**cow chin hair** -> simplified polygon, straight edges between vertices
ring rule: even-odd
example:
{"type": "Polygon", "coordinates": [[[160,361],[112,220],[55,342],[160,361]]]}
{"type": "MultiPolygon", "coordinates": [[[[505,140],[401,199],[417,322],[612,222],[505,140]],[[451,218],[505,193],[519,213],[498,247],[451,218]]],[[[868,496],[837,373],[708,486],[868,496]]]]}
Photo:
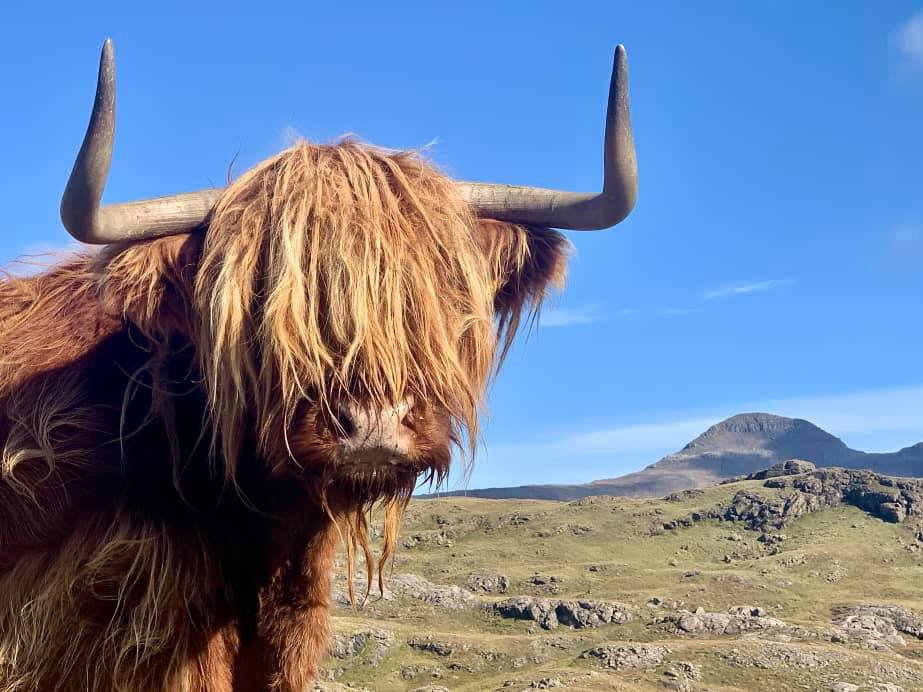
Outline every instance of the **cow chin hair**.
{"type": "Polygon", "coordinates": [[[199,352],[215,433],[214,442],[232,478],[248,410],[255,414],[257,442],[265,452],[284,436],[299,403],[307,396],[328,407],[342,391],[382,409],[412,396],[444,407],[473,456],[484,392],[491,375],[497,343],[493,304],[496,288],[492,270],[478,244],[479,225],[453,182],[409,152],[390,153],[348,140],[331,145],[299,143],[242,175],[223,195],[210,219],[195,283],[194,299],[199,326],[194,339],[199,352]]]}
{"type": "Polygon", "coordinates": [[[447,461],[430,466],[422,473],[415,469],[397,467],[371,473],[366,470],[351,471],[331,466],[324,471],[315,486],[318,503],[337,528],[346,551],[347,586],[350,603],[356,605],[354,578],[357,554],[361,551],[365,567],[366,586],[362,601],[366,601],[371,593],[373,577],[377,578],[378,595],[384,596],[384,569],[395,551],[402,521],[414,490],[419,484],[441,486],[448,473],[449,465],[447,461]],[[376,505],[380,505],[383,519],[381,550],[376,560],[369,539],[369,517],[376,505]]]}

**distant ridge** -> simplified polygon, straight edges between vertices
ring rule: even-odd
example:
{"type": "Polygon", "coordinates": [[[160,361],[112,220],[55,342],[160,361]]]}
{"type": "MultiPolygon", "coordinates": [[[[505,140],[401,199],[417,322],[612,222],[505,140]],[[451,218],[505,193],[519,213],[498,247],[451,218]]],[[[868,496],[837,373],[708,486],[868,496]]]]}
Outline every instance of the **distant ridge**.
{"type": "Polygon", "coordinates": [[[712,426],[680,450],[637,472],[614,478],[573,485],[532,485],[504,488],[492,488],[447,492],[422,497],[465,496],[500,499],[543,499],[568,501],[592,495],[660,496],[681,490],[715,484],[723,480],[755,472],[789,459],[807,460],[820,467],[835,466],[854,469],[867,469],[889,475],[923,477],[923,442],[891,453],[867,453],[849,448],[843,441],[806,420],[789,418],[765,413],[743,413],[731,417],[712,426]]]}

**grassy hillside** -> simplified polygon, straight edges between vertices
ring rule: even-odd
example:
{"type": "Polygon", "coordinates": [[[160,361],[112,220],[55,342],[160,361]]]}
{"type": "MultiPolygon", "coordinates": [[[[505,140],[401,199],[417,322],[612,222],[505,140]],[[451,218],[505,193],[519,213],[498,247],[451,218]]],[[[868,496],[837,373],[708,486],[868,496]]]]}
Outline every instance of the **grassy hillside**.
{"type": "Polygon", "coordinates": [[[456,498],[413,502],[404,524],[401,547],[388,576],[391,592],[356,609],[341,605],[335,610],[335,654],[327,657],[322,689],[335,690],[346,685],[374,690],[513,690],[561,688],[572,690],[710,689],[832,689],[839,682],[877,690],[890,683],[906,690],[923,689],[923,620],[912,619],[923,613],[923,547],[910,520],[891,524],[850,506],[819,509],[765,534],[744,528],[739,522],[702,519],[687,527],[664,530],[664,524],[729,505],[740,490],[771,500],[791,494],[790,488],[766,488],[762,481],[746,481],[690,492],[662,500],[592,497],[570,503],[456,498]],[[529,597],[534,610],[563,601],[603,602],[630,616],[629,622],[575,628],[562,624],[548,630],[535,620],[505,618],[492,606],[515,596],[529,597]],[[473,573],[492,591],[474,593],[468,585],[473,573]],[[900,611],[855,610],[869,604],[904,608],[900,611]]]}

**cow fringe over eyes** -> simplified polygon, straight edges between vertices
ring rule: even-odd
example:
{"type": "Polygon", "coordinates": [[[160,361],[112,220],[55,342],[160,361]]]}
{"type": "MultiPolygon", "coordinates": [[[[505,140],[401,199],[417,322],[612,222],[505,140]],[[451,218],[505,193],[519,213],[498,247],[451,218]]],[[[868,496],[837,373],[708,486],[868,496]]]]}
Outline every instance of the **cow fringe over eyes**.
{"type": "Polygon", "coordinates": [[[329,407],[336,396],[352,395],[370,407],[387,408],[410,396],[444,406],[473,451],[477,439],[479,409],[494,358],[496,341],[493,301],[497,286],[477,239],[478,225],[453,182],[408,153],[388,154],[348,140],[329,147],[302,142],[251,170],[229,187],[211,217],[193,296],[200,320],[197,340],[217,437],[228,474],[233,475],[248,410],[256,413],[258,446],[265,451],[288,430],[298,402],[309,397],[329,407]]]}

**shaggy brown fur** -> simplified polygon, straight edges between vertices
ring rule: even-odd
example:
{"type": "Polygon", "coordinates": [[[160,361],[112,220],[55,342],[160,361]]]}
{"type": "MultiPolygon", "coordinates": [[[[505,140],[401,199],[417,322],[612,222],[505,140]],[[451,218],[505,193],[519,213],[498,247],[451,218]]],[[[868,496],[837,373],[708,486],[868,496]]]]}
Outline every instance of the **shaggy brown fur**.
{"type": "Polygon", "coordinates": [[[484,391],[524,313],[538,306],[549,283],[562,281],[568,245],[557,232],[475,219],[451,182],[410,153],[389,154],[350,141],[326,147],[301,143],[256,167],[230,186],[203,231],[78,256],[36,276],[0,280],[0,691],[304,690],[326,647],[331,561],[341,538],[346,538],[351,570],[357,548],[370,564],[365,513],[376,500],[385,502],[387,519],[381,566],[393,549],[402,511],[420,476],[440,480],[448,470],[452,441],[474,448],[484,391]],[[412,396],[413,447],[402,464],[373,472],[344,468],[338,446],[337,402],[348,399],[379,410],[412,396]]]}

